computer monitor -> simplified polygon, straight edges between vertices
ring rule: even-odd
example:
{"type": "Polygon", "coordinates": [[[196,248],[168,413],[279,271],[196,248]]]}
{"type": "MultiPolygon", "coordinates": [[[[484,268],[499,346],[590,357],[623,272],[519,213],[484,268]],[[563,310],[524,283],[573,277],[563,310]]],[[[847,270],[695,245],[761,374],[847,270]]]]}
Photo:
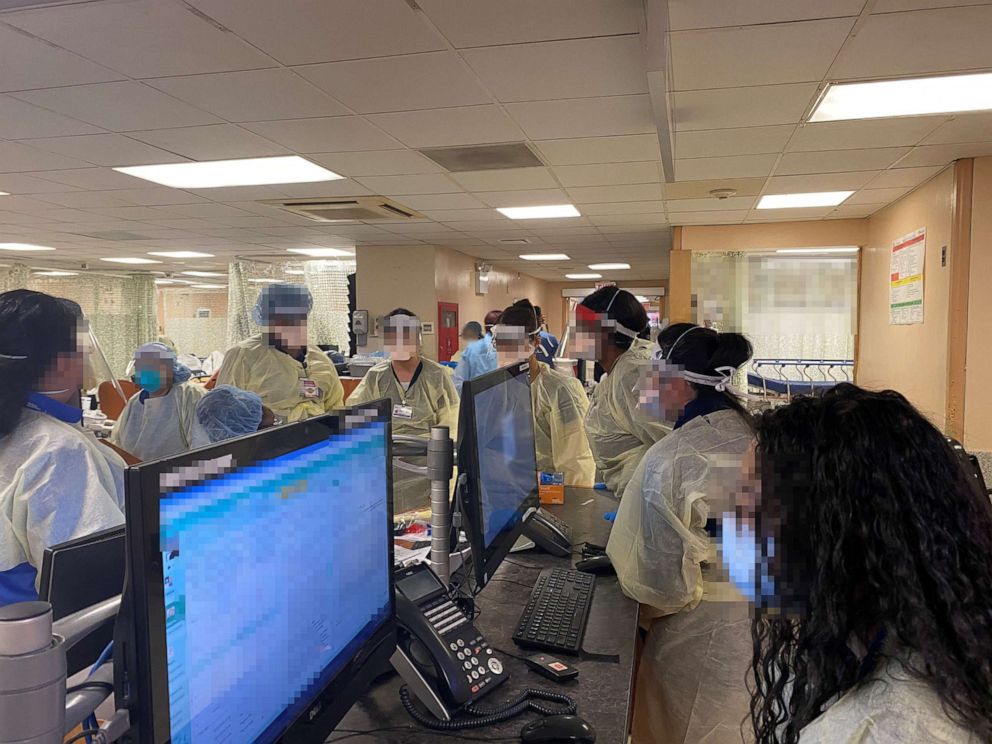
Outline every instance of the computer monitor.
{"type": "Polygon", "coordinates": [[[533,414],[529,377],[529,362],[520,362],[465,382],[462,389],[459,423],[457,497],[466,520],[463,525],[470,543],[477,590],[485,586],[519,536],[527,519],[539,507],[533,414]]]}
{"type": "Polygon", "coordinates": [[[391,433],[389,402],[380,401],[266,431],[130,469],[126,480],[129,570],[128,588],[115,638],[125,638],[125,650],[115,649],[115,687],[125,700],[140,744],[238,744],[282,741],[322,742],[388,661],[396,646],[395,606],[392,580],[391,433]]]}
{"type": "MultiPolygon", "coordinates": [[[[125,529],[122,525],[46,548],[44,552],[39,587],[39,598],[51,604],[55,621],[103,601],[121,595],[125,578],[125,529]]],[[[67,675],[71,676],[92,666],[112,638],[114,625],[108,620],[106,624],[96,629],[78,642],[67,652],[67,675]]]]}

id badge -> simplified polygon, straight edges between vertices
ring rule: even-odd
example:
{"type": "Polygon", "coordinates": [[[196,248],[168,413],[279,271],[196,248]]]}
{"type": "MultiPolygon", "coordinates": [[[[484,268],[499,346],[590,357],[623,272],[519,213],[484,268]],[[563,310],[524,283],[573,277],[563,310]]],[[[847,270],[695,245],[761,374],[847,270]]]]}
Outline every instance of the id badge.
{"type": "Polygon", "coordinates": [[[400,404],[394,404],[392,414],[394,418],[407,420],[411,420],[413,415],[413,410],[411,406],[400,404]]]}
{"type": "Polygon", "coordinates": [[[320,398],[320,389],[315,380],[307,378],[301,378],[299,382],[300,386],[300,393],[302,398],[309,400],[320,398]]]}

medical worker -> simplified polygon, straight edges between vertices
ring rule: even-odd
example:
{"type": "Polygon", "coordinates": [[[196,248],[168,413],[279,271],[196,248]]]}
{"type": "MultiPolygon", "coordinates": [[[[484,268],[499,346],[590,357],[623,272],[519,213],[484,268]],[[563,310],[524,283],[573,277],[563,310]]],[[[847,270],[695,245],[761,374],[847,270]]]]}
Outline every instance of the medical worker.
{"type": "Polygon", "coordinates": [[[196,416],[197,424],[194,430],[194,447],[204,446],[249,434],[272,426],[274,422],[274,413],[262,404],[261,397],[256,393],[245,391],[226,385],[222,385],[215,388],[202,397],[196,407],[196,416]]]}
{"type": "Polygon", "coordinates": [[[537,359],[543,363],[553,368],[555,367],[554,360],[560,344],[558,339],[548,331],[547,322],[540,306],[535,306],[534,310],[537,316],[538,325],[540,329],[539,338],[539,345],[537,349],[537,359]]]}
{"type": "Polygon", "coordinates": [[[801,744],[975,744],[992,741],[992,506],[938,429],[896,391],[870,392],[845,382],[817,398],[800,398],[759,417],[754,459],[745,466],[746,484],[722,525],[722,554],[731,576],[754,601],[751,729],[758,744],[793,742],[801,744]]]}
{"type": "Polygon", "coordinates": [[[111,433],[110,441],[118,447],[144,461],[175,455],[191,449],[196,407],[203,394],[202,388],[187,383],[191,371],[177,361],[175,350],[160,342],[152,342],[139,347],[134,356],[134,381],[141,390],[128,400],[111,433]]]}
{"type": "Polygon", "coordinates": [[[529,373],[534,421],[535,445],[538,470],[545,472],[562,472],[567,486],[592,487],[595,481],[595,466],[584,427],[584,420],[588,407],[588,400],[581,384],[576,378],[553,369],[537,358],[541,340],[535,309],[528,300],[522,300],[505,309],[499,323],[492,329],[499,367],[527,360],[530,364],[529,373]]]}
{"type": "Polygon", "coordinates": [[[14,290],[0,295],[0,503],[0,605],[37,599],[37,583],[45,548],[123,524],[123,468],[115,468],[111,458],[119,462],[115,454],[81,429],[82,411],[77,407],[84,374],[87,335],[79,305],[70,301],[27,290],[14,290]]]}
{"type": "MultiPolygon", "coordinates": [[[[399,307],[386,316],[383,329],[384,347],[390,359],[371,367],[348,399],[348,405],[352,406],[388,397],[392,407],[392,434],[428,438],[432,426],[448,426],[452,440],[457,441],[459,398],[448,370],[437,362],[422,356],[421,322],[411,311],[399,307]]],[[[430,499],[430,483],[425,477],[412,474],[394,467],[394,513],[427,507],[430,499]]],[[[426,464],[426,458],[403,458],[416,464],[426,464]]]]}
{"type": "Polygon", "coordinates": [[[482,325],[475,321],[470,321],[465,324],[460,334],[461,348],[454,353],[451,358],[451,362],[459,363],[464,352],[470,345],[483,337],[482,325]]]}
{"type": "Polygon", "coordinates": [[[466,380],[470,380],[497,369],[497,362],[492,340],[491,327],[499,321],[500,310],[490,310],[485,317],[485,335],[477,341],[470,344],[464,351],[454,374],[454,383],[457,391],[460,395],[462,384],[466,380]]]}
{"type": "Polygon", "coordinates": [[[576,308],[576,324],[572,352],[575,357],[599,362],[607,374],[594,389],[585,423],[586,431],[595,461],[609,490],[620,498],[638,463],[648,449],[670,431],[670,426],[646,416],[638,409],[635,389],[642,371],[649,361],[654,347],[646,338],[649,331],[648,317],[643,307],[632,294],[616,287],[603,287],[585,298],[576,308]]]}
{"type": "Polygon", "coordinates": [[[295,422],[323,414],[343,405],[344,391],[334,365],[325,353],[313,345],[308,345],[307,318],[313,306],[312,296],[306,286],[287,283],[277,283],[264,286],[258,297],[252,313],[253,322],[263,329],[262,333],[247,339],[226,352],[217,383],[255,392],[260,395],[264,404],[283,422],[295,422]]]}
{"type": "Polygon", "coordinates": [[[748,713],[749,697],[745,682],[751,655],[749,604],[720,569],[715,540],[716,523],[731,505],[745,452],[753,439],[745,411],[730,387],[734,372],[751,357],[752,347],[745,337],[691,326],[646,370],[639,385],[639,404],[645,412],[672,427],[674,431],[647,450],[628,485],[606,548],[624,593],[641,603],[640,622],[647,631],[637,675],[632,733],[634,744],[697,744],[741,744],[741,723],[748,713]]]}

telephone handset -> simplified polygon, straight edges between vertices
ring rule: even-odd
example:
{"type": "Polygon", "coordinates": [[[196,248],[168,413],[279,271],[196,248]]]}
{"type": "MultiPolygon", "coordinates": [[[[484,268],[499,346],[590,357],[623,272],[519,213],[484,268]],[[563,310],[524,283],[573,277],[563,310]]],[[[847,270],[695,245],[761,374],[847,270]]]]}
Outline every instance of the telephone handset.
{"type": "Polygon", "coordinates": [[[397,620],[399,624],[398,647],[391,660],[392,664],[417,697],[438,719],[448,721],[463,707],[477,701],[509,677],[502,662],[468,617],[450,598],[447,590],[428,565],[423,564],[395,571],[397,620]]]}

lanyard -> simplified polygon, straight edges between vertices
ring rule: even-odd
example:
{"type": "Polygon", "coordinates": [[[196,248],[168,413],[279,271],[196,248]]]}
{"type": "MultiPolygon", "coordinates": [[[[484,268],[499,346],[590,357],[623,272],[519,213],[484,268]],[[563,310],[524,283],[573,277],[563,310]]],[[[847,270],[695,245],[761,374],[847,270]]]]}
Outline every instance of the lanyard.
{"type": "Polygon", "coordinates": [[[79,424],[83,417],[83,413],[81,409],[62,403],[42,394],[35,392],[29,394],[26,407],[32,410],[44,413],[66,423],[73,424],[79,424]]]}

